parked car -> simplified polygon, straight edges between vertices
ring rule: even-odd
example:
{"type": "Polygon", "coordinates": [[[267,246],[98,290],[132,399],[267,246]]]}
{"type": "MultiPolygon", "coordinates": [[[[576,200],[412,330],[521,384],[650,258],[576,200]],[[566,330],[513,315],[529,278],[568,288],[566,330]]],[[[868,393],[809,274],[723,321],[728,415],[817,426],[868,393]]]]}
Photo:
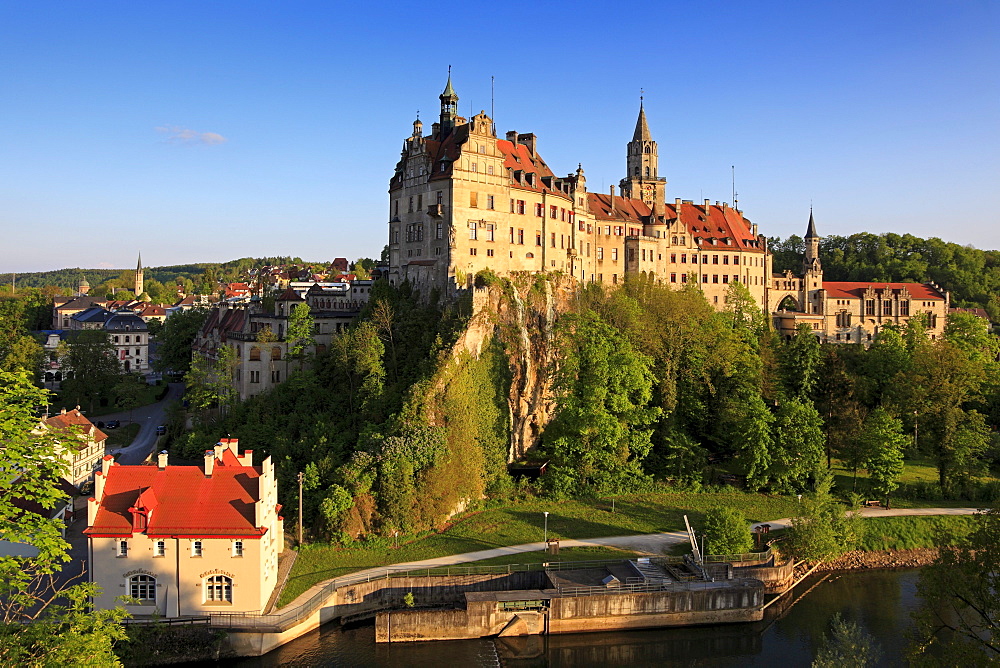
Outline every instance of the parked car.
{"type": "Polygon", "coordinates": [[[104,429],[116,429],[120,427],[120,420],[110,420],[105,423],[104,429]]]}
{"type": "Polygon", "coordinates": [[[156,427],[156,434],[159,435],[165,435],[166,433],[166,426],[164,425],[160,425],[156,427]]]}

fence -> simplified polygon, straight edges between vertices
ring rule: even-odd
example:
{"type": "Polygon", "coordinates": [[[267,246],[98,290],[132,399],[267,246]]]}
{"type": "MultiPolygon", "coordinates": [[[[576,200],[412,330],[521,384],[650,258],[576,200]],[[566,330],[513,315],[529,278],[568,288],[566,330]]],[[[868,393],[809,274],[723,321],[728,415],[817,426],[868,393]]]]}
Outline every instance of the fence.
{"type": "Polygon", "coordinates": [[[734,586],[744,586],[755,581],[740,580],[723,583],[704,581],[697,581],[680,583],[672,582],[655,582],[629,583],[610,586],[589,586],[557,587],[559,595],[563,597],[575,597],[612,594],[675,591],[673,592],[727,588],[734,586]]]}
{"type": "MultiPolygon", "coordinates": [[[[571,570],[585,568],[598,568],[622,563],[621,559],[513,564],[494,566],[448,566],[413,569],[389,567],[361,574],[344,576],[327,582],[305,601],[294,607],[288,607],[267,615],[256,612],[232,613],[210,613],[212,627],[234,629],[284,631],[309,618],[328,603],[338,588],[377,580],[406,577],[477,575],[500,575],[518,572],[571,570]]],[[[741,555],[714,555],[706,557],[706,561],[745,561],[766,560],[772,554],[769,550],[763,553],[749,553],[741,555]]],[[[664,563],[683,563],[683,557],[671,557],[653,558],[664,563]]],[[[654,587],[650,591],[663,587],[692,587],[689,583],[670,585],[642,585],[654,587]]],[[[583,587],[579,588],[565,588],[566,591],[592,589],[607,593],[608,589],[604,587],[583,587]]],[[[571,593],[563,595],[577,596],[589,594],[571,593]]],[[[713,583],[700,583],[707,586],[713,583]]]]}

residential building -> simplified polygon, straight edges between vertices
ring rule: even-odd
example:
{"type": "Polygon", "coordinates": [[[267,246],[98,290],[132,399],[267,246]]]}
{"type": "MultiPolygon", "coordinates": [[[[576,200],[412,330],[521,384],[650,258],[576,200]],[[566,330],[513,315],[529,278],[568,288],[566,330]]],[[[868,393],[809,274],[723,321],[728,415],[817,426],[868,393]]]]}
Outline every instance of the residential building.
{"type": "Polygon", "coordinates": [[[632,140],[626,146],[626,178],[606,193],[589,192],[583,168],[559,178],[542,158],[535,134],[510,131],[502,138],[497,137],[493,120],[483,111],[469,119],[458,116],[458,97],[449,78],[441,99],[440,117],[426,137],[420,119],[415,121],[389,184],[389,280],[393,285],[405,280],[427,293],[434,289],[446,295],[470,286],[476,273],[487,268],[502,276],[517,272],[560,272],[581,281],[616,285],[627,275],[646,275],[677,289],[694,282],[717,308],[723,308],[730,284],[743,283],[763,307],[772,270],[765,238],[740,210],[726,203],[666,199],[666,179],[660,175],[657,143],[652,138],[642,103],[632,140]]]}
{"type": "Polygon", "coordinates": [[[108,437],[84,416],[78,407],[69,411],[64,409],[58,414],[42,420],[40,428],[53,432],[58,436],[63,455],[70,467],[66,477],[71,484],[80,487],[93,480],[94,471],[99,468],[101,459],[105,454],[105,443],[108,437]]]}
{"type": "Polygon", "coordinates": [[[837,282],[824,281],[819,249],[821,238],[817,233],[814,218],[811,211],[805,240],[805,253],[801,275],[790,271],[773,274],[768,298],[776,329],[785,337],[795,336],[798,326],[805,324],[825,343],[858,343],[869,346],[881,329],[887,325],[902,327],[914,316],[924,317],[928,336],[936,340],[943,335],[950,304],[950,294],[933,283],[837,282]]]}
{"type": "Polygon", "coordinates": [[[277,498],[277,485],[270,457],[255,467],[251,450],[239,455],[237,439],[225,439],[205,453],[203,466],[168,465],[166,452],[160,454],[156,466],[127,466],[115,464],[112,457],[104,457],[102,469],[95,475],[95,493],[88,503],[89,574],[103,592],[93,600],[96,608],[107,609],[119,605],[117,598],[125,594],[135,600],[124,607],[133,615],[171,617],[217,613],[264,612],[277,584],[278,558],[283,549],[283,523],[277,498]]]}
{"type": "Polygon", "coordinates": [[[104,328],[115,351],[116,357],[125,372],[146,373],[150,370],[149,357],[149,341],[150,337],[146,323],[139,317],[130,312],[119,312],[110,316],[104,324],[104,328]]]}

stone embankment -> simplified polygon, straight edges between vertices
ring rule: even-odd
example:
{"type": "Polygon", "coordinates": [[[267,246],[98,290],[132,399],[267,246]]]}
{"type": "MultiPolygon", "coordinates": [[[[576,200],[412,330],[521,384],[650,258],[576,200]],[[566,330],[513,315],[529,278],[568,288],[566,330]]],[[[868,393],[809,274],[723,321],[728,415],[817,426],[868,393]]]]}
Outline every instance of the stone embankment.
{"type": "Polygon", "coordinates": [[[893,568],[915,568],[931,564],[938,555],[938,548],[924,548],[918,549],[887,551],[854,551],[848,552],[835,559],[821,565],[818,571],[836,571],[893,568]]]}

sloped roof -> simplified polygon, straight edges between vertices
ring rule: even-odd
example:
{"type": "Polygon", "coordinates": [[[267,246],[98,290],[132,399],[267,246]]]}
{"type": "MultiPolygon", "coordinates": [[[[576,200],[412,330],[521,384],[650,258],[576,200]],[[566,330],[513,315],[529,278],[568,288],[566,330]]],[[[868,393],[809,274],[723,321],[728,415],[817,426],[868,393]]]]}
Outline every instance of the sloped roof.
{"type": "Polygon", "coordinates": [[[64,412],[45,419],[44,424],[50,429],[57,431],[67,431],[78,430],[79,433],[96,442],[102,442],[108,438],[106,434],[99,429],[77,409],[64,412]]]}
{"type": "Polygon", "coordinates": [[[824,281],[822,285],[827,292],[828,298],[841,299],[861,299],[869,287],[880,293],[896,294],[905,289],[914,299],[935,300],[944,300],[944,295],[929,285],[917,283],[887,283],[865,282],[830,282],[824,281]]]}
{"type": "Polygon", "coordinates": [[[132,508],[143,508],[149,515],[145,533],[150,537],[173,536],[202,537],[238,536],[260,537],[266,530],[255,526],[255,504],[259,499],[260,467],[241,466],[235,456],[227,450],[230,457],[217,460],[211,477],[206,477],[202,468],[197,466],[168,466],[163,469],[153,466],[136,466],[114,465],[108,468],[103,497],[93,524],[84,532],[94,535],[131,535],[133,524],[132,508]]]}

